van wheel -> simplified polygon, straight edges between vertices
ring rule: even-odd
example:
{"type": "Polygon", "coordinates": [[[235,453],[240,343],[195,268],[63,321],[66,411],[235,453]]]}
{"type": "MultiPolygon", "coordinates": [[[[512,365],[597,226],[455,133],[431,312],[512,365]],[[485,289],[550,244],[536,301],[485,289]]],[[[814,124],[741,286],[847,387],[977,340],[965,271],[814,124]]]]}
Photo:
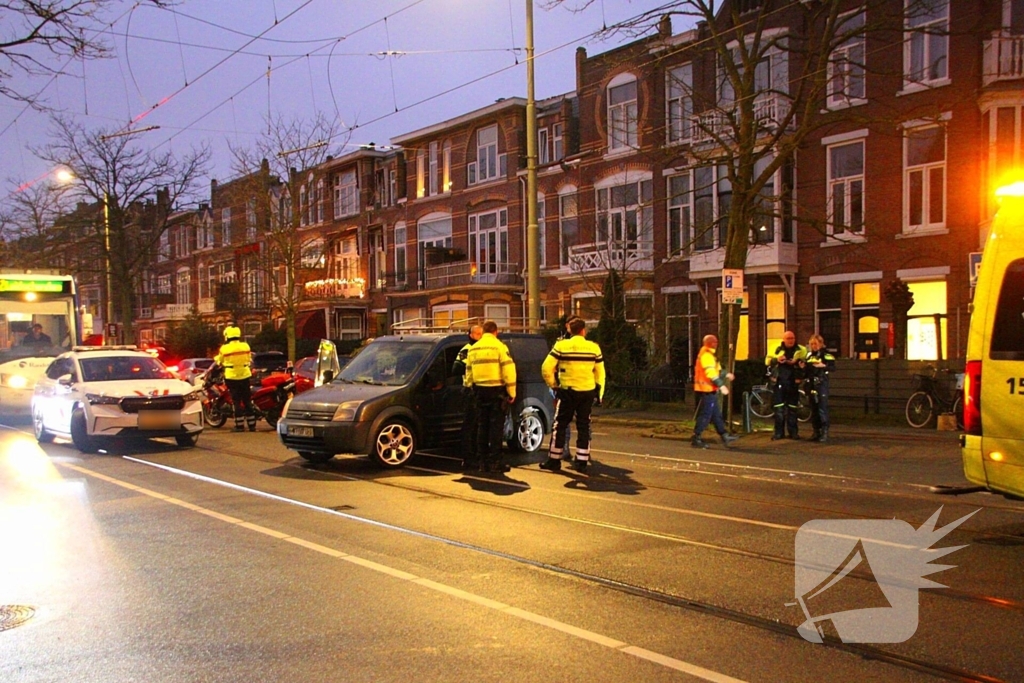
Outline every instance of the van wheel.
{"type": "Polygon", "coordinates": [[[74,410],[70,422],[70,432],[73,443],[78,450],[83,453],[96,453],[99,449],[95,438],[88,435],[85,413],[83,409],[79,407],[74,410]]]}
{"type": "Polygon", "coordinates": [[[35,410],[33,413],[33,431],[38,443],[51,443],[54,439],[54,435],[47,431],[43,425],[43,416],[41,410],[35,410]]]}
{"type": "Polygon", "coordinates": [[[333,459],[334,455],[330,453],[320,452],[299,451],[298,455],[305,460],[312,463],[321,464],[325,463],[333,459]]]}
{"type": "Polygon", "coordinates": [[[545,430],[543,420],[535,410],[526,411],[521,415],[513,437],[507,441],[511,450],[518,452],[533,453],[539,450],[543,442],[545,430]]]}
{"type": "Polygon", "coordinates": [[[400,419],[390,419],[385,421],[376,434],[371,452],[371,456],[384,468],[397,468],[403,466],[413,455],[415,451],[415,437],[410,426],[400,419]]]}

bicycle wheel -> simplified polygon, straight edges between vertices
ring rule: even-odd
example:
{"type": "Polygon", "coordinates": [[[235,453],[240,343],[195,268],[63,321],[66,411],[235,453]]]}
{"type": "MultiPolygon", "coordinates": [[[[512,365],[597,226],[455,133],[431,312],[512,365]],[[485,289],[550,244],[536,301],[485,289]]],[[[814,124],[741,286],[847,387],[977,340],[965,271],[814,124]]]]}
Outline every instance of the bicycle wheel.
{"type": "Polygon", "coordinates": [[[911,427],[918,428],[924,427],[931,421],[934,407],[932,399],[930,395],[922,391],[918,391],[911,395],[906,405],[906,416],[908,423],[911,427]]]}
{"type": "Polygon", "coordinates": [[[963,431],[965,427],[964,424],[964,412],[963,399],[962,395],[958,395],[953,402],[952,411],[956,417],[957,431],[963,431]]]}
{"type": "Polygon", "coordinates": [[[773,417],[774,413],[774,409],[772,401],[772,393],[767,387],[763,386],[756,386],[751,389],[750,402],[751,411],[755,416],[765,419],[773,417]]]}
{"type": "Polygon", "coordinates": [[[812,410],[809,396],[801,389],[799,393],[798,407],[797,412],[798,421],[802,423],[806,423],[810,421],[812,414],[812,410]]]}

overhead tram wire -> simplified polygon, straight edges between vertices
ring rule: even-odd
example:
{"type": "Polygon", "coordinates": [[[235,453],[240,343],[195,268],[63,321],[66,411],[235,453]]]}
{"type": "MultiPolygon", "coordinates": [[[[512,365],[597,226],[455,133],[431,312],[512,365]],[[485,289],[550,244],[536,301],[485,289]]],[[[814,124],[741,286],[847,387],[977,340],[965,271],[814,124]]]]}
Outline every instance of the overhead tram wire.
{"type": "Polygon", "coordinates": [[[228,61],[234,56],[257,40],[264,34],[270,31],[296,14],[313,2],[313,0],[305,0],[299,6],[283,17],[280,21],[268,27],[257,36],[252,38],[239,48],[199,74],[190,84],[187,83],[169,95],[163,98],[130,121],[125,130],[143,119],[159,107],[170,101],[179,94],[196,83],[228,61]]]}

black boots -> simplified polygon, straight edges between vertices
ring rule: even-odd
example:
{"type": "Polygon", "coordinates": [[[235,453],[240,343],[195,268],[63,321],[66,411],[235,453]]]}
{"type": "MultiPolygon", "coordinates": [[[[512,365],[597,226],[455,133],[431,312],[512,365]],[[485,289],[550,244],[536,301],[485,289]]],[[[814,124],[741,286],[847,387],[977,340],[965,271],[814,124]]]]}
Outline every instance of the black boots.
{"type": "Polygon", "coordinates": [[[726,433],[720,435],[722,442],[725,446],[729,446],[733,442],[739,439],[739,436],[726,433]]]}
{"type": "Polygon", "coordinates": [[[691,440],[691,445],[693,448],[706,449],[710,447],[701,437],[694,435],[691,440]]]}
{"type": "Polygon", "coordinates": [[[816,440],[821,443],[829,443],[828,428],[826,427],[821,429],[820,437],[816,440]]]}
{"type": "Polygon", "coordinates": [[[553,472],[560,472],[562,464],[560,459],[549,458],[547,460],[539,465],[540,468],[546,470],[553,472]]]}

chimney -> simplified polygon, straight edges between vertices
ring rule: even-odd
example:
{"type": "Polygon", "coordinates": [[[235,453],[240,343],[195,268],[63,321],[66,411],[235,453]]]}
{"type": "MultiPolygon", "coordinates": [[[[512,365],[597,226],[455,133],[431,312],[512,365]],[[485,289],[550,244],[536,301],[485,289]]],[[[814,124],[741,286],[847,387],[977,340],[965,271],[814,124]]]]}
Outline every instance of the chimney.
{"type": "Polygon", "coordinates": [[[576,52],[576,92],[579,93],[583,92],[583,85],[582,70],[583,64],[587,58],[587,52],[585,46],[578,46],[576,52]]]}
{"type": "Polygon", "coordinates": [[[666,14],[661,17],[658,26],[658,33],[660,38],[665,39],[670,38],[672,34],[671,15],[666,14]]]}

